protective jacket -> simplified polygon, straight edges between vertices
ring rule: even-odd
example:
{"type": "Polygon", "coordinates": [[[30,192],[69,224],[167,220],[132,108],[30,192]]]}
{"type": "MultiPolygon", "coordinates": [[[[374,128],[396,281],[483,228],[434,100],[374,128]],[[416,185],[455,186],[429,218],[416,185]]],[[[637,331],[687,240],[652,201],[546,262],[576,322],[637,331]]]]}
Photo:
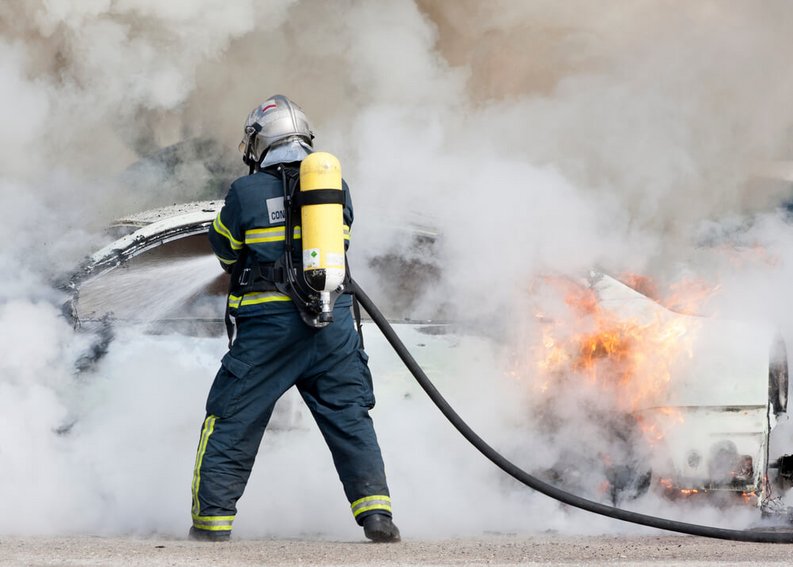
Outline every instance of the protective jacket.
{"type": "MultiPolygon", "coordinates": [[[[209,231],[209,240],[216,255],[226,271],[231,272],[239,260],[245,263],[244,267],[255,273],[257,265],[274,263],[284,254],[285,228],[284,190],[282,178],[276,167],[272,166],[261,172],[240,178],[231,185],[224,206],[216,217],[209,231]],[[240,253],[247,247],[247,254],[240,253]]],[[[232,291],[228,298],[229,311],[232,317],[292,311],[295,307],[288,296],[273,290],[238,293],[232,291]]],[[[344,196],[345,250],[348,245],[353,216],[353,209],[348,186],[343,180],[342,187],[344,196]]],[[[335,304],[340,307],[349,307],[352,299],[347,295],[339,298],[335,304]]],[[[301,233],[298,217],[293,233],[293,240],[299,244],[301,233]]],[[[300,263],[300,248],[298,245],[293,255],[295,265],[300,263]]],[[[237,266],[236,274],[243,274],[244,270],[237,266]]]]}

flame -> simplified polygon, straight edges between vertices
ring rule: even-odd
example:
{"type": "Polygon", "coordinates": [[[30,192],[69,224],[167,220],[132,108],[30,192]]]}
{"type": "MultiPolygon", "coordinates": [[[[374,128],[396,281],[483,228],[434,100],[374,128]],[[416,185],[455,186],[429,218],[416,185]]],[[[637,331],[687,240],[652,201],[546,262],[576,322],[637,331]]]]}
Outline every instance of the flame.
{"type": "MultiPolygon", "coordinates": [[[[706,488],[690,488],[678,486],[672,478],[660,478],[657,482],[658,486],[663,490],[667,497],[672,499],[702,496],[706,497],[710,494],[714,494],[713,490],[706,488]]],[[[757,491],[746,491],[735,494],[735,496],[739,501],[745,505],[755,507],[759,505],[759,497],[757,491]]],[[[715,493],[720,492],[716,488],[715,493]]]]}
{"type": "Polygon", "coordinates": [[[768,267],[772,268],[776,267],[781,263],[781,259],[763,246],[754,243],[747,245],[737,246],[733,244],[726,244],[714,248],[714,250],[720,253],[726,260],[728,265],[734,268],[761,268],[768,267]]]}
{"type": "MultiPolygon", "coordinates": [[[[540,340],[532,355],[540,375],[535,383],[538,391],[552,393],[562,380],[576,388],[587,387],[608,398],[615,411],[633,414],[640,429],[648,442],[654,445],[664,438],[664,429],[671,423],[683,421],[683,414],[675,408],[668,408],[666,401],[675,365],[682,357],[692,357],[693,330],[699,319],[675,313],[656,305],[631,316],[603,307],[594,289],[565,278],[546,278],[545,281],[563,302],[562,311],[567,311],[567,316],[550,320],[545,314],[537,314],[540,325],[540,340]],[[654,415],[642,416],[640,410],[654,407],[654,415]],[[656,422],[664,417],[664,423],[656,422]]],[[[696,306],[700,298],[716,288],[682,282],[671,288],[675,293],[666,297],[674,300],[677,306],[696,306]]],[[[651,279],[634,276],[631,281],[638,289],[657,290],[651,279]]]]}
{"type": "Polygon", "coordinates": [[[645,438],[653,445],[664,439],[666,430],[675,424],[679,424],[684,423],[685,419],[684,415],[680,409],[673,407],[661,407],[659,408],[654,408],[654,412],[646,415],[638,414],[635,416],[637,425],[642,432],[645,438]],[[663,423],[658,422],[663,418],[663,423]]]}
{"type": "Polygon", "coordinates": [[[620,281],[670,310],[684,315],[697,315],[701,313],[706,302],[713,297],[720,287],[701,278],[688,277],[671,283],[664,290],[649,277],[631,273],[627,273],[619,277],[620,281]]]}
{"type": "Polygon", "coordinates": [[[670,284],[668,293],[659,302],[669,309],[678,313],[689,315],[696,315],[700,313],[707,300],[714,296],[720,287],[710,283],[702,279],[694,278],[677,281],[670,284]]]}
{"type": "Polygon", "coordinates": [[[618,279],[633,289],[656,301],[661,301],[661,294],[655,282],[647,276],[631,273],[625,273],[618,279]]]}
{"type": "Polygon", "coordinates": [[[547,378],[540,382],[540,390],[547,390],[553,383],[553,376],[572,373],[581,376],[591,385],[607,390],[614,396],[618,409],[631,412],[645,407],[663,406],[671,375],[672,364],[684,353],[691,354],[689,332],[692,323],[685,317],[665,316],[661,309],[649,319],[623,318],[616,312],[603,308],[593,290],[567,281],[564,285],[564,301],[573,316],[574,331],[566,331],[555,324],[543,324],[537,366],[547,378]]]}
{"type": "Polygon", "coordinates": [[[658,480],[658,484],[664,488],[669,490],[674,489],[675,485],[672,479],[666,478],[661,478],[658,480]]]}

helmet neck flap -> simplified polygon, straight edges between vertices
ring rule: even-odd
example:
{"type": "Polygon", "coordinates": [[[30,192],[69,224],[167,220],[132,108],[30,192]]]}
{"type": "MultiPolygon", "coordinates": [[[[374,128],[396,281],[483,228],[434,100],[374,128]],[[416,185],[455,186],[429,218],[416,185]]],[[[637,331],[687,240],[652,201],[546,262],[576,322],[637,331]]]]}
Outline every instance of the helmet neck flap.
{"type": "Polygon", "coordinates": [[[243,160],[250,168],[252,172],[266,165],[290,161],[298,161],[310,153],[314,136],[305,113],[298,105],[283,95],[274,95],[251,111],[244,126],[244,136],[239,148],[243,153],[243,160]],[[283,157],[265,158],[279,148],[283,157]],[[290,158],[297,155],[296,159],[290,158]]]}

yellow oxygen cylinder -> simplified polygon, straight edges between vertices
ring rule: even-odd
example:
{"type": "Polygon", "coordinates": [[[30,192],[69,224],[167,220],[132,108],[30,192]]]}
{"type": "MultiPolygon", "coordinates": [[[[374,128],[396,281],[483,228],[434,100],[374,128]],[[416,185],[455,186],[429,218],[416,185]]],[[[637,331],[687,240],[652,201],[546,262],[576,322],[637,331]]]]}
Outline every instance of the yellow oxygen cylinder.
{"type": "Polygon", "coordinates": [[[320,322],[332,322],[332,306],[329,294],[343,284],[345,276],[345,258],[342,180],[340,163],[336,157],[327,152],[313,152],[302,160],[300,170],[300,190],[304,195],[301,211],[301,235],[303,255],[303,267],[305,279],[309,286],[320,294],[322,311],[319,317],[320,322]],[[333,195],[330,191],[339,191],[339,196],[333,195]],[[312,196],[311,191],[323,191],[312,196]]]}

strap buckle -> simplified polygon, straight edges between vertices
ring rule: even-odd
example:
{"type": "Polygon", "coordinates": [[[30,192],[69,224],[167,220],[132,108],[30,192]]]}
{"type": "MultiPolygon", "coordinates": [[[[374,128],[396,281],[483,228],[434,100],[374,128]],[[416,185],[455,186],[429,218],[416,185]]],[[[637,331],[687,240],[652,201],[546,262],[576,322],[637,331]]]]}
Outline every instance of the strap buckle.
{"type": "Polygon", "coordinates": [[[240,286],[246,286],[249,282],[251,269],[249,268],[245,268],[240,275],[238,282],[240,286]]]}

